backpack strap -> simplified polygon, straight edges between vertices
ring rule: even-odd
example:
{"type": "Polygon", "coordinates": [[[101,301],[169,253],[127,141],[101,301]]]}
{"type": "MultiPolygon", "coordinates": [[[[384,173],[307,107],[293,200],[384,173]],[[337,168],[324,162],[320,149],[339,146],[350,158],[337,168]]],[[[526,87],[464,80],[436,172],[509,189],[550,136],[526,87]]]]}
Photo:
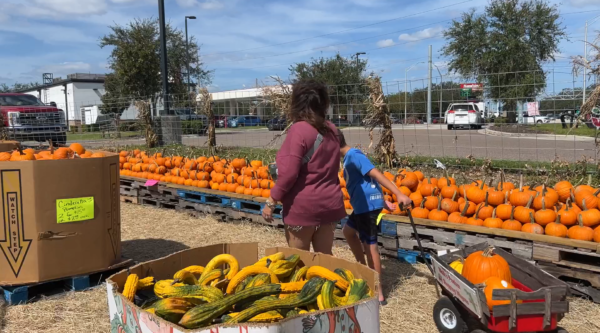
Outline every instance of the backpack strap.
{"type": "Polygon", "coordinates": [[[313,146],[304,156],[302,160],[302,165],[304,165],[308,163],[311,159],[314,154],[321,144],[323,140],[323,136],[319,133],[318,134],[315,141],[313,146]]]}

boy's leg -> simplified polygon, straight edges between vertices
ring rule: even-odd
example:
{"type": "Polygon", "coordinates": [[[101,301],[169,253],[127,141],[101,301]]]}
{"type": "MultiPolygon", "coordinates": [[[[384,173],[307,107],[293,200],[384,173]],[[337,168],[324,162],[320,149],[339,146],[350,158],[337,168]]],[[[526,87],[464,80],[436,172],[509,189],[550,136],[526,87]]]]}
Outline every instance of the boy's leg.
{"type": "Polygon", "coordinates": [[[355,220],[355,215],[351,214],[349,218],[347,223],[343,226],[343,233],[351,250],[355,257],[358,262],[362,264],[366,264],[365,259],[365,253],[363,250],[362,243],[358,235],[357,228],[355,220]]]}
{"type": "Polygon", "coordinates": [[[380,286],[379,299],[381,303],[385,301],[382,290],[382,276],[381,263],[378,245],[378,236],[379,228],[377,221],[378,216],[381,211],[376,211],[368,212],[363,220],[365,237],[362,239],[364,248],[367,255],[368,266],[378,272],[380,280],[380,286]]]}
{"type": "Polygon", "coordinates": [[[326,254],[333,255],[332,250],[333,243],[334,239],[334,233],[338,222],[334,222],[332,223],[327,223],[323,224],[316,228],[312,236],[312,243],[314,251],[317,252],[326,254]]]}
{"type": "Polygon", "coordinates": [[[367,256],[368,266],[376,271],[379,275],[380,282],[379,301],[382,302],[386,300],[383,294],[383,288],[382,273],[380,255],[377,243],[371,244],[363,243],[367,256]]]}

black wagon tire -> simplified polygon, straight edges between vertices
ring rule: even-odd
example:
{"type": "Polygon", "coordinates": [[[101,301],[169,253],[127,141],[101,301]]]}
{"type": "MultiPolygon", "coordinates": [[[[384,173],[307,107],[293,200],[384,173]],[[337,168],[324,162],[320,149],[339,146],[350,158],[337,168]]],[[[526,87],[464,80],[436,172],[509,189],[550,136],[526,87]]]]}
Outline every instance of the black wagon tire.
{"type": "Polygon", "coordinates": [[[433,310],[433,318],[437,328],[442,333],[464,333],[468,331],[468,328],[460,313],[450,298],[443,296],[435,303],[433,310]]]}

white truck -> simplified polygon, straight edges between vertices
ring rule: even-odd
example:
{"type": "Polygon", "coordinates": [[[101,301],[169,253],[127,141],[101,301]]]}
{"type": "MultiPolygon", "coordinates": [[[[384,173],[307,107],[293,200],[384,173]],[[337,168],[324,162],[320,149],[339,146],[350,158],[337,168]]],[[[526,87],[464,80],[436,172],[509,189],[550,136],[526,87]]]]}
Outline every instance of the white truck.
{"type": "Polygon", "coordinates": [[[462,103],[453,103],[449,105],[445,115],[445,122],[449,131],[455,128],[473,128],[480,129],[484,122],[483,113],[480,109],[478,103],[472,102],[466,102],[462,103]]]}

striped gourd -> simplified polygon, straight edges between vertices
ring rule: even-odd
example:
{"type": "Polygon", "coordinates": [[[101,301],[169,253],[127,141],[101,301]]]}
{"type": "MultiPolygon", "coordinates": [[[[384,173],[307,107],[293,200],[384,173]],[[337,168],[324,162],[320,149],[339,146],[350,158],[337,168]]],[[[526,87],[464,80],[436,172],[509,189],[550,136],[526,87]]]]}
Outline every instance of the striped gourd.
{"type": "Polygon", "coordinates": [[[204,267],[202,266],[196,265],[193,265],[186,267],[182,270],[185,270],[190,272],[197,276],[199,276],[203,273],[204,269],[204,267]]]}
{"type": "Polygon", "coordinates": [[[230,280],[238,273],[239,269],[239,264],[236,258],[229,254],[222,254],[216,256],[205,266],[203,271],[201,277],[202,278],[213,270],[226,264],[229,265],[229,271],[227,272],[225,277],[230,280]]]}
{"type": "Polygon", "coordinates": [[[256,265],[264,267],[268,267],[268,261],[271,263],[280,260],[284,260],[285,256],[283,252],[279,252],[268,256],[266,256],[257,261],[254,265],[256,265]]]}
{"type": "Polygon", "coordinates": [[[192,272],[183,269],[178,271],[174,274],[173,279],[178,282],[181,282],[187,285],[197,285],[198,281],[192,272]]]}
{"type": "MultiPolygon", "coordinates": [[[[226,312],[231,310],[234,305],[252,298],[257,298],[281,293],[281,288],[279,284],[266,284],[261,286],[246,289],[238,293],[231,295],[229,295],[222,299],[217,301],[200,305],[193,308],[184,315],[178,324],[188,329],[196,328],[208,325],[212,323],[212,320],[219,317],[226,312]]],[[[243,319],[247,320],[258,314],[267,311],[263,311],[243,319]]]]}
{"type": "Polygon", "coordinates": [[[273,302],[256,304],[242,311],[234,318],[229,319],[226,323],[229,324],[234,324],[247,321],[248,319],[252,318],[258,314],[274,310],[287,309],[292,309],[298,307],[306,306],[315,302],[317,297],[320,293],[323,283],[324,285],[325,280],[321,278],[313,278],[305,284],[298,296],[275,300],[273,302]]]}
{"type": "Polygon", "coordinates": [[[251,281],[248,283],[246,287],[249,288],[259,286],[265,284],[271,283],[271,275],[267,273],[262,273],[253,277],[251,281]]]}
{"type": "Polygon", "coordinates": [[[300,310],[298,308],[294,308],[294,309],[287,311],[286,316],[285,314],[285,318],[288,318],[299,315],[300,310]]]}
{"type": "Polygon", "coordinates": [[[257,275],[262,273],[266,273],[270,275],[271,279],[271,283],[278,283],[279,281],[276,275],[272,272],[268,268],[255,265],[251,265],[253,266],[248,266],[244,268],[235,275],[231,280],[228,285],[226,291],[227,294],[231,294],[234,293],[237,286],[238,285],[249,276],[257,275]]]}
{"type": "Polygon", "coordinates": [[[322,303],[324,309],[328,309],[333,308],[340,305],[337,305],[334,298],[333,291],[335,287],[335,282],[327,280],[324,284],[323,284],[320,295],[322,303]]]}
{"type": "Polygon", "coordinates": [[[353,274],[350,270],[343,268],[336,268],[334,271],[334,273],[338,274],[348,282],[352,281],[355,278],[353,274]]]}
{"type": "Polygon", "coordinates": [[[317,297],[317,305],[319,310],[324,310],[325,308],[323,304],[323,299],[321,294],[320,293],[317,297]]]}
{"type": "Polygon", "coordinates": [[[295,271],[292,275],[289,281],[290,282],[297,282],[305,280],[306,274],[308,270],[309,267],[308,266],[305,266],[301,267],[297,267],[295,271]]]}
{"type": "MultiPolygon", "coordinates": [[[[159,283],[160,281],[155,284],[154,291],[157,296],[161,298],[169,298],[173,297],[188,298],[197,298],[209,302],[217,301],[223,298],[223,294],[221,290],[210,286],[186,285],[178,286],[167,284],[159,283]]],[[[162,281],[168,281],[167,279],[162,281]]]]}
{"type": "Polygon", "coordinates": [[[269,267],[270,270],[276,274],[279,280],[281,280],[291,275],[294,271],[296,267],[300,260],[300,258],[298,255],[294,254],[284,260],[279,260],[272,263],[269,267]]]}
{"type": "Polygon", "coordinates": [[[278,297],[269,295],[270,296],[266,296],[259,299],[252,298],[242,302],[240,302],[234,305],[234,310],[237,312],[244,310],[254,305],[260,304],[264,304],[269,303],[273,301],[278,300],[278,297]]]}
{"type": "Polygon", "coordinates": [[[139,278],[137,274],[129,274],[126,280],[123,291],[123,296],[130,301],[133,301],[138,287],[139,278]]]}
{"type": "Polygon", "coordinates": [[[213,269],[213,270],[207,273],[208,274],[203,274],[198,280],[197,284],[200,285],[205,285],[203,286],[209,285],[212,281],[221,279],[223,276],[223,271],[220,269],[213,269]]]}
{"type": "Polygon", "coordinates": [[[335,273],[328,269],[321,266],[313,266],[308,269],[306,276],[306,279],[310,279],[316,277],[320,277],[332,281],[336,281],[336,286],[343,291],[346,291],[348,288],[348,281],[347,281],[339,275],[335,273]]]}
{"type": "Polygon", "coordinates": [[[247,276],[242,282],[237,285],[234,292],[239,292],[243,290],[244,290],[247,285],[254,277],[252,276],[247,276]]]}
{"type": "Polygon", "coordinates": [[[298,281],[300,282],[296,282],[282,283],[281,284],[282,293],[287,293],[285,294],[292,293],[299,293],[302,289],[306,283],[308,281],[298,281]]]}
{"type": "MultiPolygon", "coordinates": [[[[248,320],[248,322],[261,323],[268,323],[276,321],[284,318],[281,314],[276,311],[271,311],[259,314],[248,320]]],[[[236,313],[232,313],[222,316],[222,321],[224,322],[238,315],[240,313],[234,312],[236,313]]]]}
{"type": "Polygon", "coordinates": [[[366,295],[368,295],[368,290],[369,288],[365,280],[360,279],[355,279],[350,282],[350,285],[347,291],[347,301],[345,305],[350,305],[357,302],[362,299],[366,295]]]}
{"type": "Polygon", "coordinates": [[[186,312],[196,305],[183,298],[165,298],[167,299],[162,299],[156,302],[152,305],[151,309],[154,309],[154,313],[158,316],[170,322],[177,323],[186,312]]]}
{"type": "Polygon", "coordinates": [[[154,286],[154,277],[150,276],[151,277],[148,277],[141,279],[138,280],[137,289],[139,290],[149,288],[154,286]]]}

